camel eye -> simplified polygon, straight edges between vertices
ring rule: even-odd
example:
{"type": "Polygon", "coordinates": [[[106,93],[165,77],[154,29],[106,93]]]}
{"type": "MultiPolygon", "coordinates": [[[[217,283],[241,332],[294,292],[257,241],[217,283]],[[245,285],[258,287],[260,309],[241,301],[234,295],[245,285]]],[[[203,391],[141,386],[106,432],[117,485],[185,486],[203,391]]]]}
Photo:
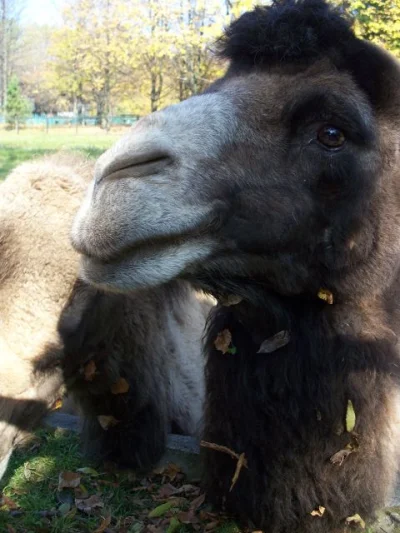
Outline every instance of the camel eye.
{"type": "Polygon", "coordinates": [[[339,129],[334,126],[328,125],[324,125],[318,132],[317,137],[318,141],[323,145],[328,148],[335,149],[341,148],[344,144],[346,139],[344,133],[339,129]]]}

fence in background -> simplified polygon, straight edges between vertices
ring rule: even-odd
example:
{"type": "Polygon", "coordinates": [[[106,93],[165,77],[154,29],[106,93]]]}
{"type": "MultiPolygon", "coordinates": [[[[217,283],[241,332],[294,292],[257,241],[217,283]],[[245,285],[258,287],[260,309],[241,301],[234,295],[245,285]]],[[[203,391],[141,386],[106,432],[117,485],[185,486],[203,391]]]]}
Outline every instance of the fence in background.
{"type": "MultiPolygon", "coordinates": [[[[20,122],[28,127],[42,127],[47,129],[62,126],[96,126],[97,124],[96,117],[83,115],[75,116],[58,116],[36,115],[31,115],[31,116],[20,122]]],[[[136,122],[139,118],[137,115],[120,115],[109,118],[109,122],[110,126],[130,126],[136,122]]],[[[0,115],[0,124],[5,124],[5,117],[0,115]]]]}

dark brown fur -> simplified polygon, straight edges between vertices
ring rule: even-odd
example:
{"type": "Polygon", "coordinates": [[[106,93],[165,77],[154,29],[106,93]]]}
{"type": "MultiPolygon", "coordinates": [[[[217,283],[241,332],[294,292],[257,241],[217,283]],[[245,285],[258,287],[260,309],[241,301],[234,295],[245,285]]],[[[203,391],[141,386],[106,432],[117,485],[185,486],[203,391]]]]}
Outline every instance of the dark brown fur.
{"type": "Polygon", "coordinates": [[[246,455],[248,466],[241,471],[237,484],[229,490],[236,465],[231,457],[215,450],[205,449],[205,485],[210,500],[269,533],[336,533],[346,528],[346,518],[357,513],[367,520],[386,502],[397,474],[399,431],[399,348],[396,340],[400,332],[400,69],[398,61],[382,50],[354,36],[350,22],[324,0],[282,0],[245,14],[229,28],[220,43],[221,54],[231,62],[226,75],[204,94],[145,118],[98,162],[91,202],[82,207],[74,235],[74,245],[84,256],[85,280],[98,286],[123,292],[177,278],[186,279],[225,302],[243,300],[233,307],[220,305],[211,317],[207,337],[207,398],[204,439],[246,455]],[[290,338],[288,344],[271,353],[258,353],[263,342],[283,330],[290,338]],[[342,132],[343,144],[334,149],[320,139],[321,130],[330,127],[342,132]],[[225,328],[231,332],[233,344],[228,354],[216,349],[215,339],[225,328]],[[347,402],[352,401],[356,415],[355,435],[345,429],[347,402]],[[341,465],[331,463],[331,457],[351,443],[356,448],[341,465]],[[333,297],[332,305],[318,298],[319,289],[328,289],[333,297]],[[322,518],[310,515],[319,505],[326,509],[322,518]]]}
{"type": "MultiPolygon", "coordinates": [[[[212,316],[208,332],[207,399],[205,439],[246,454],[249,468],[242,471],[235,489],[229,490],[236,462],[221,453],[205,449],[205,485],[211,501],[270,533],[324,533],[345,529],[345,518],[358,513],[366,520],[386,502],[396,476],[398,458],[397,447],[399,357],[396,334],[400,331],[398,300],[399,254],[399,143],[400,75],[398,65],[381,51],[355,38],[346,23],[322,1],[303,1],[258,9],[245,15],[228,30],[223,53],[233,60],[226,82],[246,72],[267,70],[289,72],[288,82],[299,89],[289,105],[280,108],[280,133],[287,123],[291,145],[278,140],[265,163],[258,153],[246,154],[248,182],[232,199],[230,219],[223,232],[233,232],[243,256],[212,260],[202,271],[200,285],[215,293],[239,294],[246,300],[234,307],[219,307],[212,316]],[[323,89],[315,89],[312,104],[307,107],[301,94],[303,65],[323,65],[327,57],[342,72],[349,72],[360,89],[343,86],[337,93],[351,101],[358,100],[359,111],[347,113],[348,125],[341,124],[355,145],[353,154],[337,156],[333,165],[316,151],[303,158],[299,138],[306,121],[338,121],[340,104],[323,89]],[[352,400],[357,418],[356,430],[359,447],[340,467],[329,459],[352,441],[345,429],[347,401],[352,400]],[[283,329],[290,333],[290,344],[271,354],[257,354],[262,342],[283,329]],[[219,353],[213,344],[218,332],[230,329],[237,352],[236,356],[219,353]],[[318,289],[328,287],[335,299],[332,307],[317,298],[318,289]],[[322,519],[309,514],[320,506],[327,508],[322,519]],[[273,176],[275,169],[279,179],[274,187],[261,176],[273,176]],[[310,188],[307,196],[298,189],[307,179],[310,188]],[[301,67],[298,75],[290,81],[290,68],[301,67]],[[362,103],[366,95],[374,107],[362,103]],[[287,226],[288,212],[294,215],[287,226]],[[362,66],[369,63],[368,73],[362,66]]],[[[326,75],[324,85],[335,93],[335,72],[326,75]]],[[[259,117],[260,112],[247,110],[248,116],[259,117]]]]}

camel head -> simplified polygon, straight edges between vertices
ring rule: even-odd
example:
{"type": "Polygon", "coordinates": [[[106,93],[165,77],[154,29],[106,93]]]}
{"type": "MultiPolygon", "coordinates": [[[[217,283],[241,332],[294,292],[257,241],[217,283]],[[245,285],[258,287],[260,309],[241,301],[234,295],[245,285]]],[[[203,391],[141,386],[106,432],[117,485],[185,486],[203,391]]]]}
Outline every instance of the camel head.
{"type": "Polygon", "coordinates": [[[144,118],[98,160],[93,182],[73,226],[72,238],[75,248],[82,254],[81,273],[86,281],[109,290],[122,292],[162,284],[174,278],[185,278],[215,294],[233,293],[245,296],[246,291],[263,287],[283,295],[314,294],[323,286],[333,287],[338,295],[356,295],[366,290],[380,292],[390,285],[400,248],[397,210],[400,157],[400,68],[394,57],[355,36],[347,19],[323,0],[300,0],[276,3],[246,13],[230,26],[219,42],[220,55],[230,61],[227,73],[204,93],[144,118]]]}

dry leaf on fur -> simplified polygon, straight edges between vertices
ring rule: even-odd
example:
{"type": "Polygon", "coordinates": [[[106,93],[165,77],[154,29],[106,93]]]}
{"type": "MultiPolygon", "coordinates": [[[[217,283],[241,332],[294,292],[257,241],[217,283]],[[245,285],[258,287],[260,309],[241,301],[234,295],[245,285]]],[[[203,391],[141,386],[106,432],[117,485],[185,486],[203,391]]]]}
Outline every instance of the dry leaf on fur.
{"type": "Polygon", "coordinates": [[[231,482],[230,491],[231,492],[238,481],[241,470],[247,463],[244,452],[239,457],[234,475],[231,482]]]}
{"type": "Polygon", "coordinates": [[[81,477],[80,474],[73,472],[67,471],[63,471],[65,472],[60,472],[59,476],[58,489],[60,491],[64,488],[75,488],[79,487],[81,481],[81,477]]]}
{"type": "Polygon", "coordinates": [[[84,379],[87,381],[92,381],[96,373],[97,368],[94,360],[91,360],[85,365],[84,370],[84,379]]]}
{"type": "Polygon", "coordinates": [[[223,296],[220,296],[218,299],[219,303],[224,306],[231,306],[239,304],[243,299],[242,297],[235,295],[227,295],[223,296]]]}
{"type": "Polygon", "coordinates": [[[229,349],[229,347],[232,341],[232,337],[231,333],[228,329],[224,329],[224,330],[220,332],[214,342],[214,345],[216,349],[224,354],[228,353],[229,349]]]}
{"type": "Polygon", "coordinates": [[[343,449],[331,456],[330,461],[331,463],[336,465],[341,466],[347,457],[351,454],[353,450],[351,450],[343,449]]]}
{"type": "Polygon", "coordinates": [[[349,524],[358,526],[362,529],[365,529],[366,525],[364,520],[361,518],[359,514],[356,514],[352,516],[347,518],[346,519],[346,523],[349,524]]]}
{"type": "Polygon", "coordinates": [[[326,289],[320,289],[318,293],[318,298],[324,301],[330,305],[331,305],[334,303],[334,299],[333,294],[332,292],[326,289]]]}
{"type": "Polygon", "coordinates": [[[326,509],[322,506],[319,506],[318,509],[314,510],[310,513],[312,515],[310,516],[323,517],[324,514],[326,509]]]}
{"type": "Polygon", "coordinates": [[[116,426],[119,422],[116,418],[111,415],[98,415],[97,418],[102,428],[106,431],[111,427],[116,426]]]}
{"type": "Polygon", "coordinates": [[[75,499],[75,504],[78,510],[82,511],[88,514],[92,512],[93,509],[99,508],[103,508],[104,506],[104,502],[97,495],[93,495],[88,498],[82,499],[75,499]]]}
{"type": "Polygon", "coordinates": [[[350,433],[354,430],[356,423],[356,415],[354,409],[353,404],[351,400],[348,400],[346,415],[346,430],[349,434],[350,433]]]}
{"type": "Polygon", "coordinates": [[[57,399],[51,407],[51,410],[57,410],[61,408],[63,404],[63,403],[61,399],[57,399]]]}
{"type": "Polygon", "coordinates": [[[116,395],[121,394],[127,393],[130,389],[130,385],[129,384],[125,378],[120,378],[112,385],[111,390],[112,394],[116,395]]]}
{"type": "Polygon", "coordinates": [[[281,348],[287,345],[290,341],[290,335],[288,331],[284,330],[279,332],[271,337],[263,341],[257,353],[272,353],[281,348]]]}

